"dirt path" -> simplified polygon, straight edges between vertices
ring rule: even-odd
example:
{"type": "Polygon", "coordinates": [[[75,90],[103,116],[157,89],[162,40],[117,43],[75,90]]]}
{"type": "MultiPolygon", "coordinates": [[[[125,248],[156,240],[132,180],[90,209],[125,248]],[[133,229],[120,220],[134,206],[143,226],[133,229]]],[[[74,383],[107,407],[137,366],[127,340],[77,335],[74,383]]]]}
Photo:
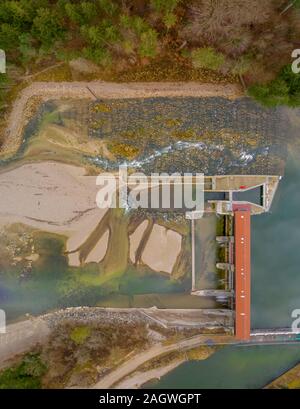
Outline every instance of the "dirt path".
{"type": "Polygon", "coordinates": [[[97,98],[138,98],[161,97],[179,97],[183,96],[206,97],[224,97],[230,99],[234,99],[241,96],[242,92],[239,86],[234,84],[219,85],[209,84],[202,84],[194,82],[187,82],[183,83],[179,82],[171,83],[166,82],[160,83],[127,83],[121,84],[98,81],[88,82],[77,82],[35,82],[23,90],[18,98],[14,103],[12,110],[9,117],[5,133],[5,141],[1,151],[8,153],[14,152],[18,148],[22,141],[22,131],[25,124],[30,120],[30,107],[29,100],[33,97],[38,97],[42,101],[53,99],[68,98],[75,98],[95,100],[97,98]]]}
{"type": "Polygon", "coordinates": [[[178,359],[170,364],[162,367],[157,368],[144,372],[137,372],[133,375],[117,384],[116,387],[119,389],[137,389],[146,383],[152,380],[159,379],[177,367],[182,363],[186,361],[182,359],[178,359]]]}
{"type": "Polygon", "coordinates": [[[209,335],[198,335],[188,339],[182,340],[176,343],[169,345],[161,346],[163,345],[157,345],[152,347],[148,350],[138,354],[120,366],[115,370],[110,373],[98,382],[92,387],[95,389],[104,389],[111,388],[120,381],[126,376],[138,369],[140,366],[148,361],[161,355],[167,353],[180,349],[188,349],[202,345],[207,345],[207,340],[214,341],[214,345],[218,344],[229,343],[232,338],[231,336],[209,335]]]}

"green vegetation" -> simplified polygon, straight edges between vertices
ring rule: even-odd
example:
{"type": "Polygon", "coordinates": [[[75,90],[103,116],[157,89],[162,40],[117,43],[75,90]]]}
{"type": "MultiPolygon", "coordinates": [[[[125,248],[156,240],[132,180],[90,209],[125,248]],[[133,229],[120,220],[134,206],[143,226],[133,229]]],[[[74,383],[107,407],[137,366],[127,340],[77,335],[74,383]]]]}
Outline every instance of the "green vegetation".
{"type": "Polygon", "coordinates": [[[19,364],[5,370],[0,373],[0,389],[37,389],[41,388],[41,381],[44,374],[46,373],[47,369],[46,365],[43,363],[38,353],[28,353],[19,364]]]}
{"type": "Polygon", "coordinates": [[[146,325],[142,323],[119,322],[117,323],[105,321],[86,325],[84,331],[89,333],[84,342],[74,342],[71,335],[79,329],[71,322],[66,320],[62,323],[57,325],[50,337],[48,344],[42,346],[42,353],[45,358],[49,369],[44,377],[43,382],[44,387],[49,388],[63,388],[78,385],[87,386],[95,383],[99,377],[99,367],[104,371],[114,368],[121,363],[125,356],[133,351],[138,352],[148,344],[147,336],[148,332],[146,325]]]}
{"type": "Polygon", "coordinates": [[[175,26],[175,25],[177,21],[177,17],[175,13],[176,8],[180,2],[180,0],[151,0],[151,4],[154,9],[160,16],[164,24],[168,30],[175,26]]]}
{"type": "MultiPolygon", "coordinates": [[[[243,76],[243,80],[251,95],[266,105],[287,104],[293,106],[299,105],[298,91],[295,91],[295,79],[283,68],[291,63],[291,51],[296,48],[300,34],[299,1],[291,2],[292,8],[282,0],[213,1],[209,0],[126,0],[99,0],[95,1],[61,0],[3,0],[0,5],[0,48],[6,51],[9,64],[9,77],[15,68],[21,66],[26,73],[32,73],[62,60],[67,63],[70,59],[83,56],[101,66],[101,79],[127,80],[195,80],[216,82],[238,80],[237,76],[243,76]]],[[[69,75],[62,66],[64,78],[69,75]]]]}
{"type": "Polygon", "coordinates": [[[292,107],[296,107],[300,105],[300,74],[296,74],[292,72],[290,65],[284,67],[280,73],[277,78],[265,85],[253,85],[249,90],[249,94],[255,98],[263,104],[268,106],[285,105],[292,107]]]}
{"type": "Polygon", "coordinates": [[[7,75],[0,74],[0,112],[5,106],[5,90],[8,84],[8,79],[7,75]]]}
{"type": "Polygon", "coordinates": [[[297,379],[293,381],[288,384],[288,389],[300,389],[300,379],[297,379]]]}
{"type": "Polygon", "coordinates": [[[76,386],[91,386],[99,379],[99,367],[104,372],[118,366],[128,354],[139,352],[148,345],[148,328],[144,323],[123,321],[117,322],[110,322],[106,318],[103,322],[99,321],[83,326],[77,326],[73,320],[65,320],[54,327],[47,342],[39,346],[38,350],[27,354],[20,358],[16,364],[0,372],[0,389],[19,389],[62,388],[76,386]]]}
{"type": "Polygon", "coordinates": [[[294,0],[293,5],[294,7],[299,8],[300,8],[300,0],[294,0]]]}
{"type": "Polygon", "coordinates": [[[125,158],[128,160],[134,159],[138,154],[141,150],[137,147],[129,144],[114,142],[109,142],[108,147],[109,151],[114,155],[121,158],[125,158]]]}
{"type": "Polygon", "coordinates": [[[77,327],[73,328],[70,334],[70,337],[72,341],[79,345],[84,343],[91,333],[91,328],[87,326],[80,326],[82,327],[77,327]]]}
{"type": "Polygon", "coordinates": [[[209,47],[202,47],[204,48],[199,48],[193,51],[192,54],[192,61],[195,68],[204,68],[216,71],[220,70],[225,61],[225,60],[224,56],[220,53],[216,52],[213,48],[209,47]]]}
{"type": "Polygon", "coordinates": [[[93,106],[93,111],[96,112],[103,112],[101,113],[111,112],[111,107],[106,104],[102,103],[98,103],[93,106]]]}

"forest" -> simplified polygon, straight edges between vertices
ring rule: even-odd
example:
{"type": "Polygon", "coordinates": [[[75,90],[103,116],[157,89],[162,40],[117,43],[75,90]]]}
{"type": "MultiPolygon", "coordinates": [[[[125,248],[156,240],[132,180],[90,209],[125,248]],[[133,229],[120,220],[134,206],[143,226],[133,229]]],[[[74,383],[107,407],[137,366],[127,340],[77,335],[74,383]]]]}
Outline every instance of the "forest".
{"type": "Polygon", "coordinates": [[[300,0],[116,0],[72,1],[68,0],[3,0],[0,5],[0,49],[5,50],[9,64],[8,75],[0,75],[1,89],[10,81],[10,73],[22,69],[22,73],[29,74],[38,68],[61,61],[66,62],[82,57],[98,65],[106,74],[105,79],[131,80],[130,73],[135,73],[137,80],[186,80],[193,79],[207,81],[241,81],[248,93],[265,105],[274,106],[281,104],[292,106],[300,106],[300,74],[295,74],[291,71],[292,51],[300,46],[300,0]],[[177,75],[172,75],[172,69],[177,75]],[[141,72],[147,73],[142,77],[141,72]]]}

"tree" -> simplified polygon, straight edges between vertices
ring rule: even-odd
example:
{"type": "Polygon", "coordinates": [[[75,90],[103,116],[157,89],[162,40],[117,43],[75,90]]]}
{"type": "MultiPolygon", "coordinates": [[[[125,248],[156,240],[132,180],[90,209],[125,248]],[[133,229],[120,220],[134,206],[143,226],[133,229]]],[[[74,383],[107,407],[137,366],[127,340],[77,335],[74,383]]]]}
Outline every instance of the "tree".
{"type": "Polygon", "coordinates": [[[162,20],[165,25],[168,29],[172,28],[176,23],[177,21],[177,17],[174,12],[174,11],[177,6],[179,2],[179,0],[151,0],[151,4],[154,9],[159,13],[163,15],[162,20]]]}
{"type": "Polygon", "coordinates": [[[81,27],[81,32],[87,41],[91,42],[93,46],[109,46],[119,41],[120,39],[120,35],[118,30],[116,26],[112,22],[105,18],[98,26],[85,26],[87,25],[81,27]]]}
{"type": "Polygon", "coordinates": [[[121,26],[127,29],[130,29],[134,31],[136,35],[140,36],[150,28],[150,27],[140,16],[136,16],[122,15],[120,18],[120,22],[121,26]]]}
{"type": "Polygon", "coordinates": [[[156,11],[159,12],[164,13],[162,14],[172,13],[178,4],[179,2],[179,0],[151,0],[151,4],[156,11]]]}
{"type": "Polygon", "coordinates": [[[100,47],[86,47],[83,49],[83,53],[86,58],[91,60],[98,64],[103,66],[104,67],[110,67],[112,62],[112,60],[110,52],[106,48],[100,47]]]}
{"type": "Polygon", "coordinates": [[[56,41],[64,37],[65,30],[61,19],[57,13],[53,10],[48,9],[44,8],[39,8],[37,14],[33,21],[32,35],[39,40],[46,49],[50,48],[56,41]]]}
{"type": "Polygon", "coordinates": [[[84,24],[84,20],[80,14],[78,8],[79,8],[78,5],[70,3],[67,3],[64,5],[66,14],[71,21],[72,22],[80,25],[84,24]]]}
{"type": "Polygon", "coordinates": [[[87,2],[85,1],[79,4],[67,3],[65,5],[65,11],[70,20],[74,23],[81,25],[87,24],[91,22],[97,15],[97,9],[95,4],[91,2],[87,2]]]}
{"type": "Polygon", "coordinates": [[[139,55],[142,57],[148,57],[152,58],[156,56],[157,50],[157,33],[154,29],[150,29],[141,34],[141,41],[139,49],[139,55]]]}
{"type": "Polygon", "coordinates": [[[101,10],[107,15],[111,17],[115,16],[116,15],[118,11],[118,7],[113,1],[109,0],[98,0],[98,3],[101,10]]]}
{"type": "Polygon", "coordinates": [[[4,49],[5,51],[14,50],[18,45],[19,30],[15,27],[6,23],[0,25],[0,41],[1,49],[4,49]]]}
{"type": "Polygon", "coordinates": [[[32,46],[32,38],[30,34],[26,33],[23,34],[22,34],[18,37],[19,41],[19,44],[18,49],[20,52],[21,56],[20,58],[23,65],[26,65],[29,61],[33,59],[33,58],[36,54],[35,50],[32,46]]]}
{"type": "Polygon", "coordinates": [[[257,100],[264,105],[272,107],[279,105],[287,105],[293,107],[300,106],[300,74],[296,74],[292,72],[290,64],[283,68],[277,78],[267,84],[261,85],[254,85],[250,87],[248,91],[249,95],[253,97],[257,100]]]}

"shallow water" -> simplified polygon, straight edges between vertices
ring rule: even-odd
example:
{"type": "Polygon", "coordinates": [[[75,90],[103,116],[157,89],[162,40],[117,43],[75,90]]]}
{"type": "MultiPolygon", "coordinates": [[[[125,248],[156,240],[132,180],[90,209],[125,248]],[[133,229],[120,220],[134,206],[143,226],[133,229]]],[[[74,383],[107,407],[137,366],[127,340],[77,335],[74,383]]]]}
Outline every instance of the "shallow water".
{"type": "Polygon", "coordinates": [[[157,172],[202,172],[209,175],[216,174],[240,174],[249,173],[276,174],[279,165],[276,161],[285,157],[284,140],[284,129],[285,123],[280,109],[264,109],[248,98],[232,101],[222,98],[204,98],[184,97],[180,98],[156,98],[121,100],[106,100],[100,106],[102,112],[93,112],[97,104],[91,107],[91,124],[101,124],[95,129],[92,125],[89,131],[91,136],[115,143],[122,142],[141,150],[133,160],[126,160],[120,156],[117,162],[101,158],[87,157],[88,160],[108,170],[115,169],[121,162],[146,173],[157,172]]]}
{"type": "Polygon", "coordinates": [[[292,322],[291,313],[293,309],[300,308],[300,254],[299,250],[300,236],[300,158],[290,154],[288,158],[285,174],[279,185],[270,213],[252,217],[252,328],[290,327],[292,322]]]}
{"type": "MultiPolygon", "coordinates": [[[[94,104],[89,104],[85,101],[50,101],[43,103],[24,129],[22,146],[13,157],[0,161],[0,166],[22,158],[29,143],[39,131],[42,124],[51,123],[68,127],[71,121],[82,132],[89,132],[90,137],[102,139],[106,144],[122,144],[136,148],[138,152],[130,159],[120,153],[116,153],[116,160],[95,156],[82,155],[82,161],[91,162],[105,170],[114,170],[122,163],[145,173],[158,172],[202,172],[206,174],[242,174],[249,173],[276,174],[286,156],[285,121],[280,109],[263,109],[247,97],[233,101],[222,98],[203,98],[183,97],[181,98],[160,98],[108,100],[100,104],[105,107],[104,112],[93,112],[94,104]],[[94,129],[95,122],[101,124],[94,129]]],[[[125,146],[119,147],[117,152],[122,152],[125,146]]]]}
{"type": "Polygon", "coordinates": [[[273,345],[267,346],[253,346],[249,347],[237,346],[224,347],[207,359],[203,361],[192,361],[183,364],[168,374],[162,377],[160,381],[148,383],[145,387],[160,388],[201,388],[205,389],[216,388],[246,388],[248,389],[261,388],[295,365],[300,361],[300,345],[281,346],[273,345]]]}

